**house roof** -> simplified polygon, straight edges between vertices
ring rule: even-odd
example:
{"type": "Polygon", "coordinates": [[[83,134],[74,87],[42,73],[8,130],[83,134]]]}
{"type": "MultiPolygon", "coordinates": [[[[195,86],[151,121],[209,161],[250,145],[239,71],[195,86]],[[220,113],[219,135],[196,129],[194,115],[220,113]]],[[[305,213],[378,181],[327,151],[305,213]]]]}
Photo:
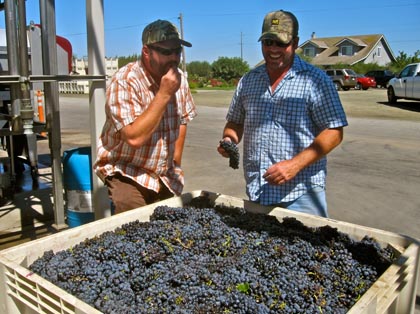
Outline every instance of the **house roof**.
{"type": "Polygon", "coordinates": [[[317,65],[330,65],[340,63],[352,65],[366,59],[375,47],[382,40],[384,47],[392,60],[396,60],[385,38],[382,34],[372,34],[370,35],[361,35],[343,36],[320,38],[313,38],[304,42],[303,44],[299,46],[298,51],[309,45],[311,45],[324,50],[311,60],[311,63],[317,65]],[[339,45],[346,42],[347,40],[353,45],[360,47],[360,51],[351,56],[342,56],[338,55],[339,45]]]}
{"type": "Polygon", "coordinates": [[[322,40],[314,39],[310,41],[310,42],[318,48],[326,48],[324,49],[328,48],[328,44],[322,40]]]}

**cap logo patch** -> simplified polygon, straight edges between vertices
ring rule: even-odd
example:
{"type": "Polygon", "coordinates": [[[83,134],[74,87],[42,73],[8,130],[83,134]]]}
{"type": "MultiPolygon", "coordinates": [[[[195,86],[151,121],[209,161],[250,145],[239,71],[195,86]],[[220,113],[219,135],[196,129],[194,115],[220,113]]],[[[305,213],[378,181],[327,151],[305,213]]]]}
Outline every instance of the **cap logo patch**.
{"type": "Polygon", "coordinates": [[[279,19],[272,19],[271,23],[272,27],[274,25],[278,26],[279,24],[279,19]]]}

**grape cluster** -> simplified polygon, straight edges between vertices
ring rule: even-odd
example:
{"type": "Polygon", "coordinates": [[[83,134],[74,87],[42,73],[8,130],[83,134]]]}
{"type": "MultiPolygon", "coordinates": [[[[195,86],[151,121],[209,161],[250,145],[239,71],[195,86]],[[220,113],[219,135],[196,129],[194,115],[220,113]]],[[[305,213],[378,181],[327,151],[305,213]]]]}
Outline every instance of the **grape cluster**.
{"type": "Polygon", "coordinates": [[[238,147],[234,142],[221,140],[220,143],[219,141],[221,147],[228,153],[229,157],[229,166],[234,169],[238,169],[239,165],[240,155],[238,147]]]}
{"type": "Polygon", "coordinates": [[[69,249],[55,253],[48,251],[30,266],[31,270],[104,313],[174,313],[178,314],[195,313],[346,313],[350,308],[392,262],[394,257],[389,249],[380,247],[375,240],[367,237],[361,241],[357,241],[329,226],[310,228],[293,218],[284,218],[282,222],[272,216],[248,213],[242,208],[231,208],[220,206],[209,208],[206,200],[196,199],[189,206],[182,208],[163,206],[157,207],[148,222],[133,221],[93,238],[87,239],[69,249]]]}

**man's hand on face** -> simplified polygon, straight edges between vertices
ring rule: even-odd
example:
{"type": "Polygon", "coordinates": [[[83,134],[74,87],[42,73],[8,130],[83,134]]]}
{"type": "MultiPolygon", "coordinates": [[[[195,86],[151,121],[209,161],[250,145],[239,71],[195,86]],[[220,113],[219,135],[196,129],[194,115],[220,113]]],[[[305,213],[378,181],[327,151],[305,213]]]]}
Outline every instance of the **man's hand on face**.
{"type": "Polygon", "coordinates": [[[172,65],[168,70],[166,74],[162,76],[160,84],[160,89],[164,92],[169,95],[174,95],[180,87],[181,83],[181,74],[180,74],[176,65],[172,65]]]}

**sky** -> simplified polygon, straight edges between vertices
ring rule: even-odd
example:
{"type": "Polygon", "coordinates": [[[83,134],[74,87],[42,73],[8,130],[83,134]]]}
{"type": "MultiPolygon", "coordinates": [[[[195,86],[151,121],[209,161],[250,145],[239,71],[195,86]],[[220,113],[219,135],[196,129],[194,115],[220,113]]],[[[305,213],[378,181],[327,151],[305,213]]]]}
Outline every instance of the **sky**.
{"type": "MultiPolygon", "coordinates": [[[[395,56],[399,55],[401,51],[411,56],[420,49],[420,0],[383,0],[379,1],[357,0],[347,1],[315,0],[291,0],[287,1],[261,0],[214,0],[210,1],[190,0],[179,1],[169,0],[150,1],[138,0],[104,0],[105,48],[106,57],[128,56],[141,53],[141,36],[144,26],[157,19],[165,19],[171,21],[181,30],[181,15],[184,39],[192,43],[192,47],[185,50],[186,62],[197,61],[207,61],[211,63],[221,57],[240,57],[252,67],[262,60],[261,48],[258,39],[261,33],[262,23],[266,13],[281,9],[293,12],[300,23],[299,35],[301,44],[310,39],[313,31],[318,38],[327,37],[378,34],[384,35],[395,56]]],[[[68,38],[73,48],[73,54],[79,58],[87,55],[86,8],[86,0],[56,0],[56,34],[68,38]]],[[[33,21],[39,24],[39,0],[26,0],[26,8],[27,22],[33,21]]],[[[4,28],[4,11],[0,21],[0,28],[4,28]]]]}

